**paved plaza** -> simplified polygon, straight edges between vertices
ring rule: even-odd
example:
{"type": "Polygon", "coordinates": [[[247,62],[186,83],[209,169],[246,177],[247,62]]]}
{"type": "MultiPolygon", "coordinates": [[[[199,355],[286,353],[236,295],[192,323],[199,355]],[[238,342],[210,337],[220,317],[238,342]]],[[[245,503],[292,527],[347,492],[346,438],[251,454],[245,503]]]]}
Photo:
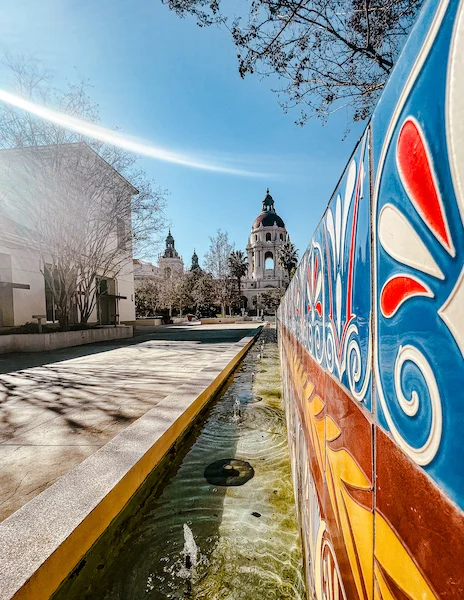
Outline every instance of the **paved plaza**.
{"type": "Polygon", "coordinates": [[[0,358],[0,520],[4,519],[107,442],[126,426],[155,406],[159,401],[178,389],[200,370],[209,365],[236,342],[256,328],[252,323],[235,325],[171,326],[152,328],[140,328],[133,339],[68,348],[49,352],[29,354],[10,354],[0,358]]]}

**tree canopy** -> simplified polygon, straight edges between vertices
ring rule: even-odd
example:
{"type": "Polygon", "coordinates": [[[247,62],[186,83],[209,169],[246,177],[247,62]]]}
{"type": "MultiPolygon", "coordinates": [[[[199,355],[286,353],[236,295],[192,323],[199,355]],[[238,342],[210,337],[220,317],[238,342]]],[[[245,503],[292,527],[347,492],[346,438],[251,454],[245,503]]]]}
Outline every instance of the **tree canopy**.
{"type": "MultiPolygon", "coordinates": [[[[160,236],[167,224],[163,213],[166,203],[167,191],[156,185],[137,164],[138,157],[133,153],[82,135],[5,103],[0,103],[0,149],[27,148],[50,146],[50,155],[53,147],[57,147],[56,154],[62,155],[61,146],[84,142],[137,189],[138,193],[133,195],[131,204],[132,226],[131,230],[133,251],[136,256],[152,255],[160,241],[160,236]]],[[[99,123],[100,117],[98,105],[91,97],[91,84],[87,81],[78,81],[59,88],[55,83],[52,72],[48,71],[36,60],[28,57],[8,55],[4,58],[9,86],[23,98],[37,104],[92,123],[99,123]]],[[[107,184],[108,178],[99,180],[97,193],[101,193],[107,184]]],[[[95,188],[95,180],[91,183],[95,188]]]]}
{"type": "MultiPolygon", "coordinates": [[[[10,226],[19,227],[26,242],[38,255],[43,273],[53,296],[57,317],[63,329],[68,329],[70,316],[78,305],[81,322],[86,323],[98,302],[100,279],[115,277],[124,266],[131,263],[132,251],[140,256],[146,252],[153,254],[165,222],[164,215],[165,195],[136,165],[137,157],[129,152],[88,138],[2,102],[0,106],[0,149],[4,150],[0,164],[2,187],[0,195],[0,214],[9,219],[10,226]]],[[[25,99],[91,122],[99,122],[98,107],[88,94],[87,83],[71,84],[63,89],[56,87],[51,76],[35,60],[9,57],[7,61],[11,86],[25,99]]]]}
{"type": "Polygon", "coordinates": [[[285,288],[274,288],[272,289],[266,289],[262,294],[262,298],[261,298],[263,306],[268,310],[273,310],[274,312],[278,308],[282,298],[285,292],[285,288]]]}
{"type": "Polygon", "coordinates": [[[224,317],[226,305],[230,304],[231,292],[229,262],[229,258],[233,249],[233,244],[230,243],[228,233],[218,229],[216,236],[210,237],[210,245],[204,259],[205,269],[213,276],[217,301],[221,306],[221,312],[224,317]]]}
{"type": "Polygon", "coordinates": [[[230,274],[237,280],[237,284],[239,297],[241,296],[241,281],[246,275],[248,271],[248,265],[247,258],[244,252],[240,250],[236,250],[231,252],[228,259],[230,274]]]}
{"type": "Polygon", "coordinates": [[[224,0],[161,0],[180,15],[194,14],[201,26],[221,23],[229,29],[238,51],[238,68],[242,77],[249,73],[277,76],[283,84],[278,90],[284,110],[299,106],[301,111],[297,122],[303,124],[314,115],[324,120],[332,113],[344,107],[350,107],[354,122],[368,117],[392,69],[423,0],[247,0],[239,5],[245,7],[243,14],[230,16],[235,3],[224,0]]]}
{"type": "Polygon", "coordinates": [[[298,251],[292,242],[288,241],[279,248],[278,257],[278,262],[281,267],[286,270],[290,279],[292,276],[292,274],[298,263],[298,251]]]}

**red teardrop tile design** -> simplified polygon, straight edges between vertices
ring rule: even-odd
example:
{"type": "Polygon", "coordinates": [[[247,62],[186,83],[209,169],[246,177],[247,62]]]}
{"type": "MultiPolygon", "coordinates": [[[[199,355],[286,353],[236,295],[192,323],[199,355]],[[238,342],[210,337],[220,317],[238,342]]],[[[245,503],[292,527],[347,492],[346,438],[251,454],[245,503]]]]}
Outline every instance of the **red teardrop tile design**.
{"type": "Polygon", "coordinates": [[[414,206],[424,221],[436,237],[449,253],[454,255],[454,249],[449,233],[445,216],[433,172],[433,167],[430,162],[423,135],[418,124],[413,119],[409,118],[404,122],[400,132],[397,145],[397,156],[398,166],[402,181],[414,206]]]}
{"type": "Polygon", "coordinates": [[[388,318],[392,317],[396,312],[398,308],[404,301],[413,296],[429,296],[430,292],[427,287],[419,281],[405,275],[400,275],[389,280],[383,287],[380,298],[380,305],[383,315],[388,318]]]}

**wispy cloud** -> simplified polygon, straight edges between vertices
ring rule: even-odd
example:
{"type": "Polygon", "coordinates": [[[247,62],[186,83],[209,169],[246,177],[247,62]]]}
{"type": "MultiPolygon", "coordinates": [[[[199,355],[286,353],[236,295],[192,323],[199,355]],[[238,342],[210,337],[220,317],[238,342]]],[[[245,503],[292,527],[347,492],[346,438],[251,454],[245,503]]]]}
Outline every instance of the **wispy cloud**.
{"type": "Polygon", "coordinates": [[[233,165],[237,162],[237,157],[232,158],[223,164],[202,158],[198,155],[190,154],[183,154],[158,146],[148,143],[112,130],[50,109],[27,100],[21,97],[0,89],[0,100],[19,109],[26,111],[41,118],[85,136],[158,160],[196,169],[244,177],[266,178],[273,177],[269,173],[253,171],[233,165]]]}

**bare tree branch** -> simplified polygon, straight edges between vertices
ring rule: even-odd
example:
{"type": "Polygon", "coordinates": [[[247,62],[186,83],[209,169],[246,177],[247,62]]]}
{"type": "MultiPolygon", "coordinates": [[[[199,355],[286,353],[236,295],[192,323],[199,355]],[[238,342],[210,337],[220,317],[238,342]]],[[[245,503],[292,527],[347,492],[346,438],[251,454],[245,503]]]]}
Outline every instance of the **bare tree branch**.
{"type": "MultiPolygon", "coordinates": [[[[99,281],[106,278],[116,278],[120,271],[132,263],[132,252],[154,254],[165,224],[164,210],[166,193],[147,178],[144,172],[136,168],[137,157],[126,151],[89,139],[3,103],[0,107],[0,161],[2,192],[0,198],[1,212],[21,229],[21,236],[29,246],[36,248],[47,283],[52,292],[62,327],[67,329],[72,312],[78,307],[81,321],[87,322],[95,308],[99,292],[99,281]]],[[[17,92],[24,98],[92,122],[99,120],[98,107],[87,94],[88,84],[71,84],[65,91],[53,89],[50,74],[43,71],[37,63],[30,59],[6,57],[17,92]]]]}
{"type": "Polygon", "coordinates": [[[315,115],[324,120],[343,105],[351,108],[353,121],[363,120],[369,116],[395,62],[423,0],[248,0],[248,13],[233,18],[231,28],[228,24],[229,12],[234,10],[233,2],[200,0],[161,0],[180,15],[193,14],[201,26],[219,24],[228,28],[238,49],[239,71],[242,76],[253,73],[268,76],[276,76],[284,82],[283,87],[275,91],[285,99],[280,103],[285,111],[301,105],[301,115],[297,122],[302,124],[315,115]]]}

